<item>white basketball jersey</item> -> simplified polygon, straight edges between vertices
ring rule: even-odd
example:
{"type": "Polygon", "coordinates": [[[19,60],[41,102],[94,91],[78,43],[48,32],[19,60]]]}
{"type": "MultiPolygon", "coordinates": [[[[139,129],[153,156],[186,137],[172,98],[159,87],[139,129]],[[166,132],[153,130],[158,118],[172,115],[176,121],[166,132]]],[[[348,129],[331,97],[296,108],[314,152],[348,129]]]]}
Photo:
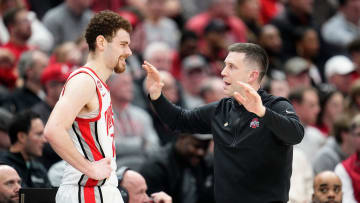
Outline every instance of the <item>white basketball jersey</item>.
{"type": "MultiPolygon", "coordinates": [[[[96,74],[93,70],[87,67],[82,67],[71,73],[67,81],[71,80],[76,75],[82,73],[90,75],[93,79],[96,85],[96,89],[99,103],[99,107],[97,115],[93,115],[90,113],[85,115],[77,116],[70,130],[68,131],[77,150],[87,159],[92,162],[108,157],[112,158],[111,165],[112,169],[111,176],[107,179],[98,181],[90,178],[76,169],[67,162],[62,181],[62,185],[76,185],[90,187],[106,185],[111,185],[117,187],[118,183],[116,173],[116,158],[114,138],[113,115],[110,94],[108,87],[96,74]]],[[[66,90],[66,84],[65,84],[61,94],[61,97],[66,90]]]]}

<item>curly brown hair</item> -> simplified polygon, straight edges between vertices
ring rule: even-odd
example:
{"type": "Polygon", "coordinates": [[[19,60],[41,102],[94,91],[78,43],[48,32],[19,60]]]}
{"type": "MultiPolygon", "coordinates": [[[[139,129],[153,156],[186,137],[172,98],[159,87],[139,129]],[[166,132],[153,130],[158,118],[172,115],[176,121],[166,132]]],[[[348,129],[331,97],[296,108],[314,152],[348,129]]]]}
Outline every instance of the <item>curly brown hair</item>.
{"type": "Polygon", "coordinates": [[[116,33],[119,29],[123,29],[129,33],[132,31],[132,27],[130,23],[125,19],[116,13],[108,10],[104,11],[102,11],[96,14],[95,15],[91,20],[87,27],[85,34],[85,38],[88,45],[90,51],[95,51],[95,47],[96,37],[100,35],[104,36],[107,41],[111,42],[116,33]]]}

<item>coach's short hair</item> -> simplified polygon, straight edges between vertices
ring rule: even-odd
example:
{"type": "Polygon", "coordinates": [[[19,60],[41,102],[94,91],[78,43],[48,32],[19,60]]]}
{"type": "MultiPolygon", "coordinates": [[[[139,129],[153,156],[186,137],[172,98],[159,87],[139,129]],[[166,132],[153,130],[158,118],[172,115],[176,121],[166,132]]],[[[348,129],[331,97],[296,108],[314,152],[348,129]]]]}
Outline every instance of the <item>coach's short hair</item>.
{"type": "Polygon", "coordinates": [[[229,52],[233,52],[244,53],[245,55],[245,60],[250,63],[255,63],[260,69],[259,80],[260,82],[268,70],[269,62],[268,56],[265,50],[259,45],[251,43],[236,43],[229,46],[228,49],[229,52]]]}

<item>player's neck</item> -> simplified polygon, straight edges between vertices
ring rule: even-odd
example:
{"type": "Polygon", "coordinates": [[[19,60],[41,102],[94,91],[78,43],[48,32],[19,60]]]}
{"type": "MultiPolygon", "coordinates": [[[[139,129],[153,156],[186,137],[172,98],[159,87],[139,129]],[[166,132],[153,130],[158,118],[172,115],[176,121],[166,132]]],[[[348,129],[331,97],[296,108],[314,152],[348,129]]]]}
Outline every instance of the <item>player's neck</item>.
{"type": "Polygon", "coordinates": [[[96,57],[91,54],[90,53],[87,62],[84,66],[84,67],[88,67],[92,69],[103,82],[107,82],[106,81],[110,76],[112,74],[113,70],[107,67],[106,67],[105,63],[100,57],[96,57]]]}

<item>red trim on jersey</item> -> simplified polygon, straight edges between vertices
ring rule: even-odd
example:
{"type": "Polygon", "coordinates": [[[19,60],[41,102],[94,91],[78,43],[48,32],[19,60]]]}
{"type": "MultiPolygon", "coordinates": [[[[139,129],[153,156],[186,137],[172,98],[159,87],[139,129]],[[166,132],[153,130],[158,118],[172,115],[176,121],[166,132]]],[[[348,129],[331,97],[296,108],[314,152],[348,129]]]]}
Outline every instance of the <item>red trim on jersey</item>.
{"type": "Polygon", "coordinates": [[[101,116],[102,106],[102,99],[101,94],[97,87],[96,88],[99,104],[99,111],[98,115],[94,118],[83,118],[77,117],[76,116],[75,121],[83,122],[85,121],[89,122],[93,122],[99,120],[101,116]]]}
{"type": "Polygon", "coordinates": [[[85,203],[96,203],[95,196],[95,192],[94,187],[84,187],[84,197],[85,203]]]}
{"type": "MultiPolygon", "coordinates": [[[[63,87],[62,93],[61,93],[63,97],[65,91],[66,85],[69,80],[80,73],[85,73],[87,74],[94,80],[96,88],[98,98],[99,102],[99,112],[97,116],[93,118],[81,118],[77,117],[76,116],[75,121],[86,121],[91,122],[99,120],[101,116],[102,104],[102,99],[101,94],[97,87],[95,78],[94,78],[87,72],[83,70],[81,70],[76,73],[72,75],[69,76],[67,80],[63,87]]],[[[98,78],[101,82],[102,82],[100,78],[98,78]]],[[[92,70],[90,69],[89,69],[90,71],[92,70]]],[[[96,77],[98,77],[97,74],[96,77]]]]}
{"type": "Polygon", "coordinates": [[[85,68],[91,71],[101,82],[106,88],[106,89],[110,91],[109,88],[106,83],[104,83],[101,79],[96,73],[95,71],[88,67],[83,67],[81,68],[85,68]]]}

